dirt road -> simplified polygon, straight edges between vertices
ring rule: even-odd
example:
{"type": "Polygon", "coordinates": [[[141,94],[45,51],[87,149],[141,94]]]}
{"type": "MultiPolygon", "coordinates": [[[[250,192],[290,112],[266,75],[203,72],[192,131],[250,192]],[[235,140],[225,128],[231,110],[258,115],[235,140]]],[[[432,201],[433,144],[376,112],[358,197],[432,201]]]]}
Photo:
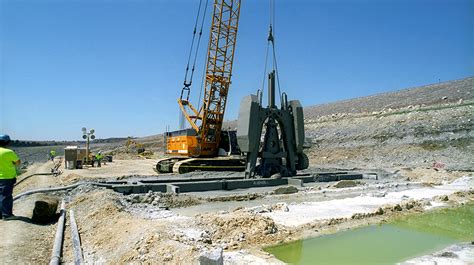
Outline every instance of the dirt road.
{"type": "MultiPolygon", "coordinates": [[[[29,263],[42,264],[48,263],[50,258],[52,248],[55,229],[55,224],[45,225],[32,224],[31,219],[36,196],[30,196],[16,201],[15,200],[13,212],[18,218],[18,220],[4,221],[0,221],[0,233],[2,240],[0,240],[0,259],[3,264],[27,264],[29,263]]],[[[27,190],[46,187],[55,186],[59,184],[57,178],[49,175],[43,176],[34,176],[16,186],[14,190],[14,196],[19,193],[27,190]]],[[[30,170],[18,177],[18,180],[35,173],[49,172],[53,162],[49,162],[42,164],[36,164],[32,166],[30,170]]]]}
{"type": "MultiPolygon", "coordinates": [[[[18,220],[4,221],[0,221],[0,234],[3,238],[0,242],[0,259],[3,264],[48,263],[50,258],[56,228],[56,224],[44,225],[32,224],[31,219],[35,201],[38,197],[34,195],[22,198],[14,202],[14,213],[18,218],[18,220]]],[[[91,168],[80,170],[66,170],[62,166],[63,174],[57,177],[50,175],[40,175],[29,177],[24,180],[23,179],[28,176],[39,173],[49,173],[53,163],[49,161],[45,163],[37,163],[29,167],[28,171],[18,177],[18,184],[14,190],[14,196],[20,193],[34,189],[65,185],[80,180],[104,178],[113,178],[125,175],[150,175],[154,174],[153,167],[155,161],[149,160],[118,160],[113,163],[106,165],[100,168],[91,168]]]]}

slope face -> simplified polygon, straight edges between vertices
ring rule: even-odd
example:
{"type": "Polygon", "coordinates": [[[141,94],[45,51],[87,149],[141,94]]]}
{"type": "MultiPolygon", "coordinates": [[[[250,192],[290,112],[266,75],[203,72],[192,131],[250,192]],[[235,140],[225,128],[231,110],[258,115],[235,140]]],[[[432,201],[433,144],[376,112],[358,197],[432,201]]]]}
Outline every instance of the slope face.
{"type": "Polygon", "coordinates": [[[379,111],[385,109],[396,109],[410,106],[423,105],[429,105],[447,103],[451,103],[461,101],[474,100],[474,77],[470,77],[463,79],[450,81],[441,83],[406,89],[398,91],[379,94],[371,96],[352,99],[339,101],[332,103],[318,105],[305,108],[305,118],[313,119],[319,116],[331,115],[338,113],[358,113],[379,111]]]}

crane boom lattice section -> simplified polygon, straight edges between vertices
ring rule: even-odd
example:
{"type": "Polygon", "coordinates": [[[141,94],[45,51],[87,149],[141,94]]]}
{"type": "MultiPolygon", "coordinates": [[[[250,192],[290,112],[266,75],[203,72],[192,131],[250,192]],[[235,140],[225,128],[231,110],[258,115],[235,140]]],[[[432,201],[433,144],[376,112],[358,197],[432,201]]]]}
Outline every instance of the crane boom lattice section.
{"type": "Polygon", "coordinates": [[[199,134],[201,138],[201,155],[215,155],[217,151],[220,138],[220,132],[222,127],[229,88],[231,81],[231,77],[240,11],[240,0],[215,0],[208,51],[203,104],[201,111],[202,122],[199,134]]]}

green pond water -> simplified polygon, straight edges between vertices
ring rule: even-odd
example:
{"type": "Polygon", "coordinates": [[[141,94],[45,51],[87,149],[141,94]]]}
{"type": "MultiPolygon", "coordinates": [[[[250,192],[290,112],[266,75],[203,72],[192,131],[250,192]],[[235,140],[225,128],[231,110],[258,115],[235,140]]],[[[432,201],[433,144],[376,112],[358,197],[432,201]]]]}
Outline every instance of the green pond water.
{"type": "Polygon", "coordinates": [[[370,226],[362,228],[341,232],[335,234],[297,241],[267,248],[265,250],[284,262],[294,264],[392,264],[436,251],[455,243],[474,240],[474,203],[453,209],[445,209],[423,214],[398,219],[388,224],[370,226]]]}

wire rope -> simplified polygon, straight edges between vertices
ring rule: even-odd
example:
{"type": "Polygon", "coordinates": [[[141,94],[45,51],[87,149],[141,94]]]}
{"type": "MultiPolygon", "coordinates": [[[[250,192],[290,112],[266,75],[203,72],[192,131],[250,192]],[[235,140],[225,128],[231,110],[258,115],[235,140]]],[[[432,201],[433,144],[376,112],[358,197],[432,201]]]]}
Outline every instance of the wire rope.
{"type": "Polygon", "coordinates": [[[193,32],[193,35],[190,48],[189,51],[186,69],[185,74],[184,83],[185,87],[190,86],[192,79],[190,82],[186,82],[189,80],[187,78],[189,70],[189,66],[191,59],[192,54],[194,46],[195,39],[196,35],[198,22],[199,20],[202,3],[202,0],[200,0],[198,10],[196,16],[193,32]]]}
{"type": "Polygon", "coordinates": [[[266,73],[268,64],[268,55],[270,44],[271,42],[272,54],[272,70],[275,71],[277,82],[279,96],[281,97],[281,88],[279,79],[279,75],[277,63],[277,59],[275,45],[275,22],[276,18],[275,11],[275,4],[274,0],[269,0],[270,4],[269,27],[269,33],[266,52],[265,57],[264,73],[263,75],[262,88],[261,90],[263,95],[265,88],[266,73]]]}
{"type": "Polygon", "coordinates": [[[206,0],[206,2],[204,8],[203,14],[202,16],[200,29],[198,39],[194,57],[193,64],[191,72],[190,82],[192,82],[193,77],[195,68],[196,62],[198,55],[200,45],[203,29],[204,24],[207,12],[208,0],[206,0]]]}

